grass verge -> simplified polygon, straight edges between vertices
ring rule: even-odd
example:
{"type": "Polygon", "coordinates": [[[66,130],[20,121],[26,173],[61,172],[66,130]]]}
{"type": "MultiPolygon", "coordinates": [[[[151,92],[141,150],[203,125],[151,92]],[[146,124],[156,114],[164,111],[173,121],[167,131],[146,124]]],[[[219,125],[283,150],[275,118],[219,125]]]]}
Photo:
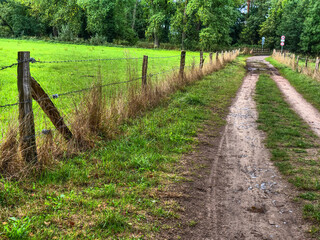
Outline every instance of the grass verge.
{"type": "Polygon", "coordinates": [[[282,76],[286,78],[290,83],[299,93],[303,95],[304,98],[320,111],[320,82],[315,80],[311,77],[293,70],[291,68],[284,64],[282,64],[277,61],[271,57],[265,59],[270,62],[273,66],[277,68],[282,76]]]}
{"type": "Polygon", "coordinates": [[[85,153],[73,159],[66,159],[51,169],[46,170],[38,177],[18,182],[9,181],[2,179],[0,183],[0,238],[7,239],[154,239],[162,229],[171,227],[165,224],[167,219],[179,219],[178,211],[180,207],[174,200],[168,200],[166,196],[175,194],[178,198],[180,193],[169,193],[167,187],[184,179],[175,172],[176,167],[182,154],[191,150],[196,143],[197,131],[205,121],[210,119],[218,127],[223,125],[226,111],[237,91],[245,74],[245,58],[241,57],[227,66],[222,70],[206,77],[202,80],[175,93],[154,110],[135,120],[130,120],[121,127],[122,134],[116,139],[107,143],[101,142],[99,148],[89,153],[85,153]]]}
{"type": "MultiPolygon", "coordinates": [[[[259,128],[267,133],[266,145],[270,150],[272,155],[272,159],[282,174],[286,176],[289,182],[293,184],[298,189],[298,195],[296,200],[302,203],[303,207],[304,216],[312,220],[319,226],[320,220],[320,210],[319,206],[320,194],[320,184],[319,180],[320,164],[318,155],[319,151],[318,139],[303,121],[290,107],[284,100],[282,95],[275,82],[267,75],[261,75],[257,84],[256,95],[257,106],[259,113],[259,128]]],[[[311,232],[318,234],[319,227],[315,227],[311,232]]]]}

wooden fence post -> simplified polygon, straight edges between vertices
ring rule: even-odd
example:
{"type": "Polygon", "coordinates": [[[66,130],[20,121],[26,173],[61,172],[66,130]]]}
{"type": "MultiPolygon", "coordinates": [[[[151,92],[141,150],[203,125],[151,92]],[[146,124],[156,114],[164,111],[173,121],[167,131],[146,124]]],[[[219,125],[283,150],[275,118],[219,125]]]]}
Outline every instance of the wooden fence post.
{"type": "Polygon", "coordinates": [[[210,61],[210,65],[212,65],[213,61],[213,54],[212,51],[209,55],[210,61]]]}
{"type": "Polygon", "coordinates": [[[147,83],[147,77],[148,61],[148,56],[144,56],[143,59],[142,74],[142,86],[145,87],[146,87],[147,83]]]}
{"type": "Polygon", "coordinates": [[[308,63],[308,57],[307,55],[305,62],[305,66],[307,69],[308,63]]]}
{"type": "Polygon", "coordinates": [[[219,52],[216,52],[216,63],[218,63],[219,59],[219,52]]]}
{"type": "Polygon", "coordinates": [[[18,76],[17,75],[18,80],[19,102],[19,119],[20,147],[21,153],[23,160],[29,163],[37,163],[37,152],[35,132],[34,117],[32,106],[31,81],[30,68],[29,64],[30,60],[30,52],[18,52],[18,66],[17,70],[18,76]]]}
{"type": "Polygon", "coordinates": [[[181,52],[180,67],[179,75],[182,80],[184,77],[185,60],[186,56],[186,51],[182,50],[181,52]]]}
{"type": "Polygon", "coordinates": [[[319,66],[320,60],[318,56],[316,59],[315,69],[318,73],[319,69],[319,66]]]}
{"type": "Polygon", "coordinates": [[[300,56],[297,56],[296,67],[298,70],[299,68],[299,62],[300,56]]]}
{"type": "Polygon", "coordinates": [[[203,51],[200,51],[200,69],[204,68],[203,67],[203,51]]]}

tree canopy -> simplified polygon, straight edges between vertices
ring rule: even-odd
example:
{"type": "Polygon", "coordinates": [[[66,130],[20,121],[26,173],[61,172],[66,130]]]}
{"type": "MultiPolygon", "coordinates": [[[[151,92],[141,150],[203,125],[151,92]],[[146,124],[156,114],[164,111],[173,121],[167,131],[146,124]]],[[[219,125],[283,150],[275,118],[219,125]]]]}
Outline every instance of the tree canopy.
{"type": "Polygon", "coordinates": [[[128,45],[134,45],[138,40],[152,42],[155,48],[164,43],[174,44],[190,50],[200,49],[205,50],[214,50],[233,45],[254,45],[261,44],[261,38],[266,37],[266,48],[279,48],[281,34],[286,36],[285,48],[291,51],[318,55],[320,51],[320,2],[316,0],[253,0],[249,1],[243,0],[0,0],[0,37],[10,37],[33,36],[41,38],[45,37],[65,41],[78,41],[85,40],[95,44],[106,42],[113,42],[128,45]]]}

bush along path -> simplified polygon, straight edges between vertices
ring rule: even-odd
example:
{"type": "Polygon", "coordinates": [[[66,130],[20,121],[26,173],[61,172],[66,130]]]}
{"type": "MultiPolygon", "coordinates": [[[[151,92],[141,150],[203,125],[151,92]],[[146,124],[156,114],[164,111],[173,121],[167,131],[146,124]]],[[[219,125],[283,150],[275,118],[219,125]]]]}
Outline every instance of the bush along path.
{"type": "Polygon", "coordinates": [[[200,137],[199,150],[186,157],[194,162],[204,163],[198,175],[185,184],[182,190],[187,196],[182,201],[186,208],[185,218],[189,220],[180,234],[181,239],[307,239],[311,236],[306,232],[316,232],[315,228],[302,217],[316,219],[318,206],[307,202],[302,211],[299,201],[310,199],[318,200],[318,194],[311,190],[317,186],[318,168],[312,167],[318,165],[317,159],[310,160],[318,146],[318,139],[308,126],[290,107],[284,100],[275,83],[266,75],[275,71],[265,62],[263,57],[252,57],[247,60],[247,68],[249,72],[240,89],[227,117],[227,123],[221,134],[221,138],[217,142],[217,135],[212,133],[212,128],[209,123],[207,129],[200,137]],[[212,167],[210,172],[205,171],[208,166],[212,167]]]}
{"type": "Polygon", "coordinates": [[[246,58],[240,57],[220,71],[216,72],[193,84],[185,87],[163,100],[160,106],[133,120],[129,120],[121,126],[122,135],[107,143],[101,142],[99,148],[70,159],[66,159],[47,169],[39,176],[24,179],[18,182],[0,179],[0,239],[163,239],[161,235],[164,229],[177,229],[176,223],[181,223],[182,209],[177,200],[185,197],[181,193],[168,188],[185,180],[186,176],[179,171],[184,162],[180,160],[182,154],[190,151],[197,143],[196,137],[198,129],[208,120],[217,128],[223,126],[226,111],[242,82],[245,72],[244,63],[246,58]]]}

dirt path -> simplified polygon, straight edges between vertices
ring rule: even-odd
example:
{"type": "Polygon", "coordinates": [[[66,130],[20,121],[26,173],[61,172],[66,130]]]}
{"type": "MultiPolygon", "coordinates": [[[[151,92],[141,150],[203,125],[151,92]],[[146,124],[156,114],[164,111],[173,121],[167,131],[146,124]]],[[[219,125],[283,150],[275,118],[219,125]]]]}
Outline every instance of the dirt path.
{"type": "Polygon", "coordinates": [[[268,67],[272,72],[272,79],[276,82],[278,87],[281,91],[285,97],[286,100],[295,111],[311,128],[316,134],[316,135],[320,137],[320,115],[319,111],[315,108],[308,102],[296,91],[294,87],[291,86],[287,79],[286,79],[279,75],[277,69],[272,66],[269,62],[265,61],[263,61],[268,67]]]}
{"type": "Polygon", "coordinates": [[[264,138],[264,133],[258,130],[256,121],[258,116],[255,103],[253,99],[256,83],[261,72],[269,72],[274,70],[264,61],[264,57],[253,57],[248,59],[247,67],[249,72],[231,108],[227,119],[227,123],[219,143],[215,144],[214,138],[209,135],[203,137],[208,143],[200,148],[197,158],[205,158],[211,161],[211,172],[204,183],[198,182],[192,183],[194,188],[200,191],[192,192],[186,207],[190,213],[200,223],[194,228],[189,228],[181,235],[182,239],[210,239],[215,240],[230,239],[275,239],[280,240],[309,239],[305,233],[308,226],[304,224],[301,215],[301,211],[293,201],[294,191],[282,177],[270,160],[270,154],[263,144],[264,138]]]}
{"type": "Polygon", "coordinates": [[[248,69],[250,72],[245,79],[242,87],[239,92],[236,100],[232,106],[227,119],[227,123],[211,173],[208,184],[207,200],[208,217],[210,220],[211,230],[206,238],[211,239],[304,239],[303,232],[299,221],[300,217],[295,211],[294,206],[291,202],[290,196],[287,195],[287,182],[281,179],[280,175],[271,162],[269,153],[265,148],[263,143],[264,137],[262,132],[257,130],[257,116],[256,105],[253,99],[256,83],[259,76],[257,72],[264,70],[260,57],[248,58],[248,69]]]}

